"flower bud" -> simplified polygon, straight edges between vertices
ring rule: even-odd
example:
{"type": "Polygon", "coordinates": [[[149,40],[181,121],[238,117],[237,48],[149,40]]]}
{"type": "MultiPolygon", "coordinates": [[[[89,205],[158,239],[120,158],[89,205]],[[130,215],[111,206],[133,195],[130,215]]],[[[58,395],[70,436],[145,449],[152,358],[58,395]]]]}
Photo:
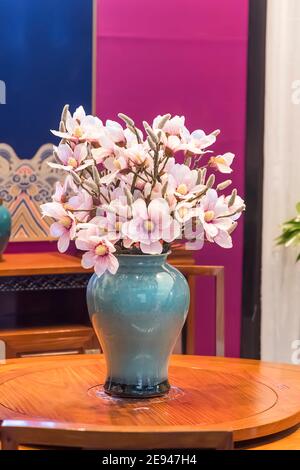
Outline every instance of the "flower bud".
{"type": "Polygon", "coordinates": [[[120,113],[119,112],[118,117],[121,119],[129,126],[134,127],[135,124],[133,120],[128,116],[122,113],[120,113]]]}
{"type": "Polygon", "coordinates": [[[229,200],[228,207],[229,207],[233,206],[237,195],[237,191],[236,189],[232,189],[234,190],[232,191],[231,196],[229,200]]]}
{"type": "Polygon", "coordinates": [[[227,180],[217,185],[217,190],[223,190],[225,189],[232,184],[232,180],[228,179],[230,180],[227,180]]]}
{"type": "Polygon", "coordinates": [[[164,126],[171,117],[171,114],[167,114],[163,116],[162,117],[160,123],[159,121],[158,127],[159,129],[163,129],[164,126]]]}
{"type": "Polygon", "coordinates": [[[64,124],[66,123],[67,115],[69,110],[69,106],[70,105],[66,104],[63,109],[62,112],[61,116],[61,120],[64,124]]]}
{"type": "Polygon", "coordinates": [[[215,179],[215,175],[213,174],[211,174],[208,179],[206,183],[207,188],[209,189],[214,185],[215,179]]]}

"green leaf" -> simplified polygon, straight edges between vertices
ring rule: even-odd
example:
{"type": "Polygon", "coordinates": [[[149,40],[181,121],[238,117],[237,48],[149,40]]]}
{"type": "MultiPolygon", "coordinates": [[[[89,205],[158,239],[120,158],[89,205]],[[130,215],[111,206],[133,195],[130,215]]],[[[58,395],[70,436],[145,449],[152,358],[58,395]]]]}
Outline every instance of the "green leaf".
{"type": "Polygon", "coordinates": [[[300,214],[300,202],[298,202],[296,206],[297,213],[300,214]]]}

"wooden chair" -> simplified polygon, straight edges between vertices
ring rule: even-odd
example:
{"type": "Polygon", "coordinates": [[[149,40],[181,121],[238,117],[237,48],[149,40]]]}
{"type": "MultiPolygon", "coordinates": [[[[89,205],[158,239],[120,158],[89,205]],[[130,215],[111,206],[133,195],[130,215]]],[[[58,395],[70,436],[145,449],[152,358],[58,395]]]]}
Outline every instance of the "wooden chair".
{"type": "Polygon", "coordinates": [[[28,445],[54,447],[93,449],[104,450],[139,450],[162,449],[195,449],[218,450],[229,450],[233,448],[232,432],[214,431],[198,431],[191,427],[180,430],[175,430],[169,427],[164,430],[154,431],[144,427],[124,426],[120,430],[114,426],[107,427],[99,426],[70,425],[65,423],[60,423],[33,421],[24,421],[4,420],[1,427],[2,450],[18,450],[19,444],[28,445]]]}
{"type": "Polygon", "coordinates": [[[23,357],[49,355],[74,354],[89,352],[96,349],[99,352],[100,347],[92,327],[80,325],[70,325],[63,327],[54,327],[34,328],[11,330],[4,330],[0,331],[0,347],[1,355],[0,359],[5,359],[23,357]]]}
{"type": "Polygon", "coordinates": [[[224,356],[225,352],[224,325],[224,266],[209,266],[183,265],[175,264],[176,268],[180,270],[186,277],[190,287],[191,299],[189,312],[185,328],[186,328],[186,348],[185,352],[188,354],[196,354],[195,334],[196,326],[196,276],[206,277],[207,276],[213,276],[215,279],[215,299],[216,309],[215,313],[216,317],[216,349],[215,347],[216,356],[224,356]]]}

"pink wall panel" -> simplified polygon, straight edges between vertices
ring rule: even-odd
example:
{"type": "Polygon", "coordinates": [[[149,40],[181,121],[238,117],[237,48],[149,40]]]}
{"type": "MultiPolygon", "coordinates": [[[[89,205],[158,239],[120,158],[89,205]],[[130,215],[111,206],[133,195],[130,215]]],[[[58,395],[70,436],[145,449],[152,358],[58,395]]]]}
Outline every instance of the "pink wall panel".
{"type": "MultiPolygon", "coordinates": [[[[118,112],[123,112],[131,116],[140,124],[143,118],[151,122],[154,115],[168,113],[186,115],[187,125],[190,129],[202,128],[208,132],[220,127],[222,133],[216,148],[221,152],[229,150],[237,154],[234,166],[233,183],[243,195],[246,91],[248,0],[98,0],[97,19],[97,58],[96,107],[97,113],[102,119],[115,118],[118,112]]],[[[234,235],[234,248],[229,252],[211,244],[197,254],[198,263],[224,265],[226,269],[226,354],[232,356],[239,356],[240,338],[242,272],[243,227],[241,223],[234,235]]],[[[203,354],[214,354],[213,286],[211,280],[198,283],[198,294],[197,351],[203,354]]]]}

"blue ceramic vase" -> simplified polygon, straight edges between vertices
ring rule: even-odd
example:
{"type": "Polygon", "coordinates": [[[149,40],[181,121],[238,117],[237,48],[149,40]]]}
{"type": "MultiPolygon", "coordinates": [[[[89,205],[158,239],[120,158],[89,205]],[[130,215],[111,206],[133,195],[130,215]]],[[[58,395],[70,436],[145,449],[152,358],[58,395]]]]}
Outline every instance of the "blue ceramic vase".
{"type": "Polygon", "coordinates": [[[0,197],[0,260],[1,260],[3,252],[4,252],[8,243],[10,237],[11,229],[11,216],[7,208],[3,205],[2,200],[0,197]]]}
{"type": "Polygon", "coordinates": [[[168,377],[168,366],[169,358],[184,324],[188,310],[190,297],[188,284],[184,276],[175,268],[166,262],[167,254],[160,255],[118,255],[119,268],[115,276],[107,272],[99,278],[94,274],[90,279],[87,290],[87,300],[90,317],[94,328],[104,352],[107,366],[107,375],[104,388],[108,394],[121,397],[152,397],[162,395],[168,392],[170,388],[168,377]]]}

